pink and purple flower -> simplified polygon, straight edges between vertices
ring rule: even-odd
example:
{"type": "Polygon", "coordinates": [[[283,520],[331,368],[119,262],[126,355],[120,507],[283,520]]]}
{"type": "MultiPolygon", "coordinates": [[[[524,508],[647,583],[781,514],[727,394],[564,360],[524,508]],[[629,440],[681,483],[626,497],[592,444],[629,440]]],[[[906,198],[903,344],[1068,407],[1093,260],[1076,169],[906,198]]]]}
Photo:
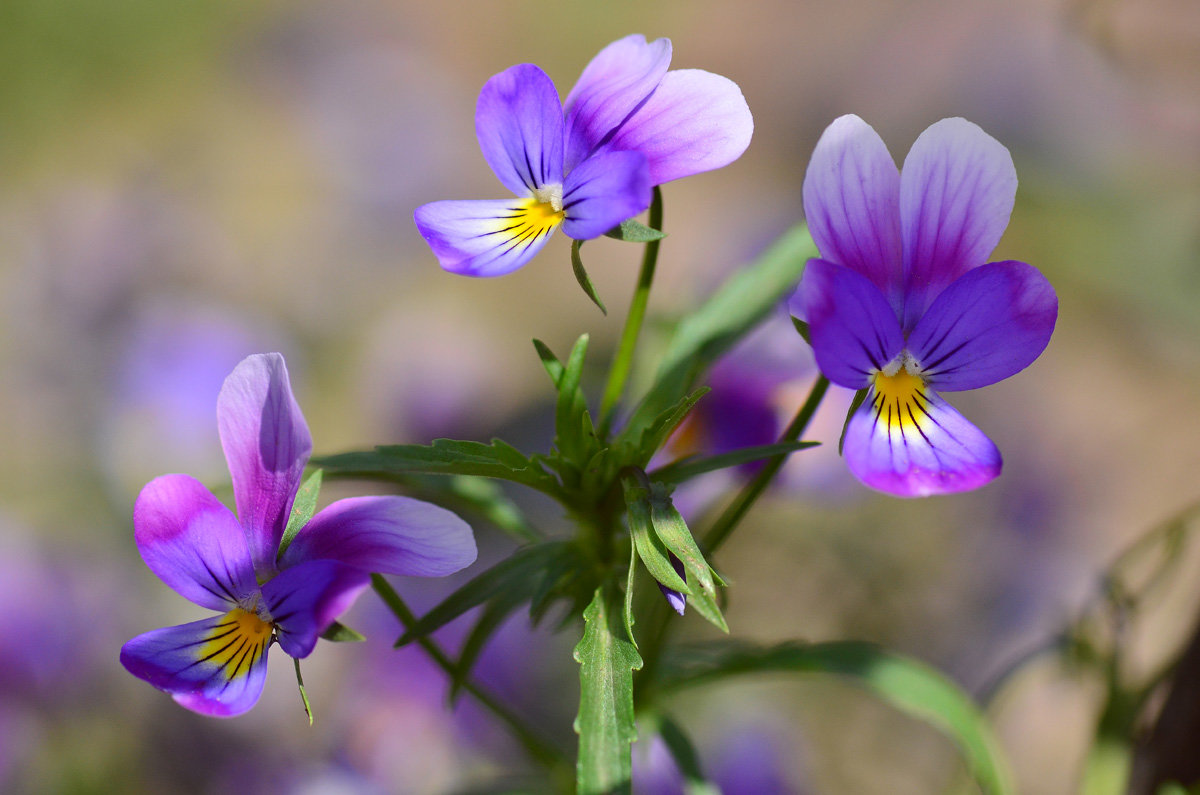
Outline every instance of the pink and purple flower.
{"type": "Polygon", "coordinates": [[[276,641],[290,657],[306,658],[320,636],[369,584],[370,572],[417,576],[444,576],[473,563],[477,552],[470,527],[447,509],[400,496],[343,498],[318,512],[280,549],[312,444],[307,425],[293,397],[284,361],[280,354],[258,354],[243,360],[226,379],[217,402],[218,429],[232,479],[237,516],[196,479],[180,473],[160,476],[143,487],[134,507],[135,539],[144,561],[161,580],[196,604],[220,612],[217,616],[143,634],[123,646],[120,660],[132,674],[169,693],[188,710],[223,718],[244,713],[256,703],[265,685],[267,650],[276,641]]]}
{"type": "Polygon", "coordinates": [[[672,50],[668,38],[647,42],[642,35],[630,35],[607,46],[588,65],[563,103],[551,79],[535,64],[516,65],[492,77],[481,90],[476,113],[476,132],[484,157],[500,181],[516,195],[516,199],[432,202],[415,210],[416,225],[446,271],[480,277],[503,275],[524,266],[541,248],[559,225],[569,237],[580,240],[596,238],[649,207],[654,185],[723,167],[739,157],[749,144],[753,128],[751,115],[738,86],[725,77],[694,69],[668,71],[672,50]]]}
{"type": "Polygon", "coordinates": [[[1001,381],[1030,365],[1048,345],[1058,314],[1055,290],[1036,268],[1020,261],[985,262],[1007,227],[1018,181],[1009,151],[971,122],[958,118],[940,120],[920,134],[899,171],[878,134],[858,116],[846,115],[832,122],[817,144],[803,184],[804,210],[821,258],[810,260],[791,304],[794,313],[808,320],[817,364],[832,383],[869,392],[846,429],[844,452],[848,468],[866,485],[897,496],[909,497],[965,491],[987,484],[1001,472],[1001,456],[991,440],[940,397],[937,392],[974,389],[1001,381]]]}

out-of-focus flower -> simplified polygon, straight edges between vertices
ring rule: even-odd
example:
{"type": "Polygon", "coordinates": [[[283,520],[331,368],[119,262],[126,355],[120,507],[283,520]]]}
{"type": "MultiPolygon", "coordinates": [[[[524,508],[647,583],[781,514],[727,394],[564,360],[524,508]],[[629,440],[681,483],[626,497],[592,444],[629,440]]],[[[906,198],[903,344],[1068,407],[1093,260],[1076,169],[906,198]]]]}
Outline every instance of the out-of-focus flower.
{"type": "Polygon", "coordinates": [[[721,167],[738,158],[748,145],[754,124],[739,87],[727,78],[700,70],[668,70],[672,51],[668,38],[648,43],[642,35],[630,35],[607,46],[588,65],[563,104],[551,79],[537,65],[520,64],[492,77],[482,89],[476,110],[476,131],[485,159],[502,183],[517,196],[516,200],[437,201],[418,208],[413,217],[444,269],[469,276],[496,276],[511,272],[529,262],[560,224],[565,234],[580,241],[597,237],[650,206],[652,186],[721,167]]]}
{"type": "Polygon", "coordinates": [[[1051,285],[1033,266],[1015,260],[982,264],[1003,235],[1014,202],[1017,179],[1008,149],[973,124],[961,118],[943,119],[920,134],[899,171],[878,134],[859,117],[847,114],[829,126],[816,146],[802,189],[806,216],[822,258],[810,260],[792,303],[793,311],[809,320],[817,364],[831,382],[870,393],[847,427],[844,450],[848,468],[866,485],[897,496],[912,497],[972,490],[996,478],[1002,459],[993,442],[934,392],[973,389],[1001,381],[1030,365],[1047,346],[1057,318],[1057,297],[1051,285]]]}
{"type": "Polygon", "coordinates": [[[218,399],[218,427],[233,483],[237,517],[192,476],[163,475],[147,484],[135,502],[135,537],[144,562],[166,583],[194,603],[221,612],[218,616],[141,635],[124,645],[120,660],[131,673],[172,694],[179,704],[202,714],[225,717],[244,713],[256,703],[265,682],[267,648],[274,641],[293,658],[307,657],[319,637],[368,584],[370,572],[439,577],[466,567],[477,555],[471,529],[455,515],[437,506],[404,497],[362,497],[336,501],[312,517],[283,549],[279,549],[312,445],[307,425],[293,397],[283,358],[278,354],[258,354],[243,360],[226,380],[218,399]]]}
{"type": "MultiPolygon", "coordinates": [[[[757,795],[793,795],[799,792],[787,773],[785,739],[777,728],[755,723],[745,723],[723,732],[718,742],[709,744],[701,756],[701,768],[715,787],[714,791],[726,793],[753,793],[757,795]]],[[[686,792],[684,776],[661,735],[654,734],[635,743],[632,758],[632,779],[635,791],[647,795],[682,795],[686,792]]]]}

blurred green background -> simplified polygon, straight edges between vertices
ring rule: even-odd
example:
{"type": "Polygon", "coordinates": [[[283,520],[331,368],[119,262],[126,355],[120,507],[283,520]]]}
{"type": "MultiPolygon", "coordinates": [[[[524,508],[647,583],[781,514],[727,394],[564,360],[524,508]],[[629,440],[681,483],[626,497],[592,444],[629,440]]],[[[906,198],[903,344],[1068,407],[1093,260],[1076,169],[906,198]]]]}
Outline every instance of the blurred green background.
{"type": "MultiPolygon", "coordinates": [[[[433,199],[503,197],[474,140],[474,99],[486,78],[517,62],[539,63],[564,95],[593,53],[632,31],[673,39],[674,65],[720,72],[740,84],[757,122],[752,146],[732,167],[664,187],[667,232],[650,312],[665,327],[802,215],[799,186],[818,135],[839,114],[857,112],[880,132],[898,161],[923,128],[945,116],[966,116],[1011,148],[1021,182],[1012,223],[994,259],[1023,259],[1043,269],[1061,296],[1058,330],[1045,355],[1017,378],[953,401],[999,444],[1006,474],[979,493],[924,501],[889,500],[849,481],[828,445],[755,511],[717,563],[731,585],[728,618],[736,636],[765,641],[849,637],[878,641],[936,665],[976,692],[1010,661],[1065,625],[1096,597],[1099,572],[1133,539],[1200,496],[1200,5],[1188,0],[817,2],[500,3],[8,0],[0,9],[0,599],[0,790],[16,792],[452,792],[524,766],[519,750],[469,705],[443,713],[439,676],[413,654],[387,651],[397,631],[364,600],[346,621],[372,635],[368,646],[323,644],[305,666],[318,721],[307,727],[284,655],[277,654],[264,699],[250,715],[228,723],[193,716],[120,669],[118,646],[136,633],[201,616],[144,569],[133,543],[130,506],[143,483],[162,472],[189,472],[219,490],[227,480],[213,419],[220,381],[247,353],[282,350],[320,453],[440,436],[505,437],[533,451],[548,443],[547,383],[528,340],[536,336],[562,352],[585,330],[602,353],[617,336],[640,252],[606,239],[584,249],[590,274],[613,314],[603,318],[574,284],[562,235],[525,269],[493,281],[444,274],[413,227],[412,208],[433,199]]],[[[779,771],[781,792],[929,794],[957,781],[958,757],[942,737],[835,681],[771,679],[687,694],[677,709],[713,760],[749,736],[779,771]]],[[[1068,667],[1041,663],[1016,678],[990,710],[1025,794],[1073,792],[1102,700],[1097,681],[1068,667]]],[[[523,619],[494,643],[480,675],[569,749],[578,675],[568,653],[575,636],[530,635],[523,619]]],[[[1185,548],[1182,567],[1124,641],[1135,673],[1157,669],[1192,630],[1199,563],[1185,548]]],[[[397,582],[417,607],[428,607],[454,583],[397,582]]],[[[484,561],[513,548],[493,527],[477,527],[484,561]]],[[[844,406],[825,406],[818,439],[835,440],[844,406]]],[[[535,503],[534,515],[553,532],[564,518],[535,503]]],[[[689,614],[684,634],[710,638],[711,628],[689,614]]],[[[338,483],[325,500],[354,490],[338,483]]]]}

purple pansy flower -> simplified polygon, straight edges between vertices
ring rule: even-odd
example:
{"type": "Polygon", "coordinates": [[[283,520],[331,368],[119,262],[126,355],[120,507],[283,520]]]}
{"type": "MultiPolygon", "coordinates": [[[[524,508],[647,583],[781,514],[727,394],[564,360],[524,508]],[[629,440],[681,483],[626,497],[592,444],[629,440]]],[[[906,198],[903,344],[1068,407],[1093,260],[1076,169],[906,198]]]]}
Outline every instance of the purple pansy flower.
{"type": "Polygon", "coordinates": [[[994,479],[1001,470],[1001,455],[990,440],[935,392],[973,389],[1001,381],[1030,365],[1047,346],[1057,318],[1056,292],[1038,270],[1018,260],[982,264],[1002,237],[1014,203],[1017,179],[1009,151],[975,125],[961,118],[943,119],[922,132],[899,171],[878,134],[859,117],[847,114],[832,123],[817,144],[803,184],[804,213],[822,258],[810,260],[790,306],[810,323],[813,348],[820,369],[833,383],[870,392],[846,429],[844,452],[848,467],[867,486],[902,497],[972,490],[994,479]]]}
{"type": "Polygon", "coordinates": [[[176,474],[160,476],[143,487],[134,507],[135,539],[144,561],[165,583],[196,604],[221,612],[218,616],[141,635],[123,646],[120,661],[136,676],[169,693],[188,710],[223,718],[244,713],[256,703],[265,683],[267,647],[276,641],[288,655],[302,659],[312,651],[318,638],[368,584],[370,572],[441,577],[473,563],[477,552],[470,527],[449,511],[420,501],[398,496],[348,498],[333,503],[310,518],[282,553],[279,548],[312,446],[307,425],[293,397],[283,357],[276,353],[248,356],[227,378],[218,397],[217,416],[221,440],[232,478],[237,517],[192,476],[176,474]]]}
{"type": "Polygon", "coordinates": [[[737,84],[721,76],[695,69],[668,71],[672,49],[668,38],[648,43],[642,35],[630,35],[607,46],[588,65],[563,104],[551,79],[537,65],[520,64],[492,77],[481,90],[476,113],[476,133],[486,161],[503,184],[516,195],[516,199],[432,202],[415,210],[416,225],[446,271],[482,277],[506,274],[528,263],[559,225],[568,236],[581,240],[596,238],[649,206],[654,185],[728,165],[748,147],[753,127],[751,115],[737,84]]]}

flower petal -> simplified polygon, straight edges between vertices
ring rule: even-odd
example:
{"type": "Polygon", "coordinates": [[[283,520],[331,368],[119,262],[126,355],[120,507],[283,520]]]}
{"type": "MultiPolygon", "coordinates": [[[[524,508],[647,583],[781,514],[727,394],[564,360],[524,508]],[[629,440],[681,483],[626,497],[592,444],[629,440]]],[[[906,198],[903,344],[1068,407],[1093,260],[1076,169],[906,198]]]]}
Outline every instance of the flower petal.
{"type": "Polygon", "coordinates": [[[900,214],[904,245],[905,296],[904,327],[911,330],[935,297],[967,270],[987,262],[1007,226],[1014,203],[1017,184],[1015,168],[1008,150],[976,125],[962,118],[947,118],[932,125],[920,135],[905,158],[900,185],[900,214]]]}
{"type": "Polygon", "coordinates": [[[886,295],[899,314],[902,298],[903,279],[899,205],[900,173],[880,136],[857,115],[843,115],[827,127],[814,149],[803,183],[803,201],[806,220],[822,258],[841,264],[866,276],[886,295]]]}
{"type": "Polygon", "coordinates": [[[294,658],[304,658],[311,653],[320,635],[343,613],[350,608],[357,597],[370,584],[370,576],[367,571],[330,560],[313,560],[286,569],[263,585],[262,594],[274,624],[281,649],[294,658]]]}
{"type": "Polygon", "coordinates": [[[912,497],[959,492],[979,488],[999,475],[1002,464],[999,452],[991,440],[927,386],[899,399],[873,390],[851,420],[845,434],[844,455],[849,470],[867,486],[899,497],[912,497]]]}
{"type": "Polygon", "coordinates": [[[725,166],[737,159],[749,145],[753,131],[753,119],[739,87],[727,78],[701,70],[671,70],[662,79],[658,87],[621,127],[607,145],[609,149],[639,151],[647,157],[651,184],[656,185],[725,166]]]}
{"type": "Polygon", "coordinates": [[[320,511],[302,528],[282,557],[282,564],[289,566],[312,560],[334,560],[366,571],[411,576],[445,576],[474,563],[477,552],[470,526],[452,512],[427,502],[400,496],[350,498],[337,501],[320,511]]]}
{"type": "Polygon", "coordinates": [[[219,395],[217,410],[220,438],[231,473],[238,516],[245,530],[255,568],[260,574],[274,571],[275,558],[312,446],[312,440],[304,418],[293,396],[283,355],[271,353],[252,355],[243,360],[226,379],[219,395]]]}
{"type": "Polygon", "coordinates": [[[159,477],[147,484],[139,494],[134,507],[135,539],[143,560],[163,582],[192,602],[211,609],[224,611],[258,589],[245,533],[232,512],[212,495],[199,481],[187,475],[173,474],[159,477]]]}
{"type": "Polygon", "coordinates": [[[651,203],[652,191],[645,157],[640,152],[604,152],[589,158],[568,175],[563,187],[564,233],[573,238],[584,240],[598,237],[624,221],[644,211],[651,203]]]}
{"type": "Polygon", "coordinates": [[[562,107],[553,82],[538,66],[522,63],[492,77],[481,90],[476,111],[476,132],[484,157],[500,181],[518,196],[526,197],[542,186],[561,183],[563,176],[564,123],[562,107]]]}
{"type": "MultiPolygon", "coordinates": [[[[686,595],[680,592],[663,585],[662,583],[656,583],[671,608],[677,612],[681,616],[685,615],[686,605],[686,595]]],[[[673,553],[668,552],[669,558],[672,566],[681,579],[686,579],[686,569],[681,560],[673,553]]]]}
{"type": "Polygon", "coordinates": [[[566,147],[565,166],[568,173],[584,160],[615,131],[637,106],[653,92],[666,73],[672,56],[672,47],[669,39],[661,38],[648,43],[643,35],[634,34],[609,44],[589,62],[564,102],[566,117],[566,147]]]}
{"type": "Polygon", "coordinates": [[[267,671],[267,651],[271,638],[271,627],[254,614],[237,608],[227,613],[191,623],[150,631],[126,643],[120,653],[121,664],[135,676],[172,695],[179,704],[195,712],[216,717],[232,717],[248,711],[257,701],[263,689],[267,671]]]}
{"type": "Polygon", "coordinates": [[[819,368],[831,382],[852,389],[866,388],[872,373],[885,368],[904,348],[904,340],[896,316],[881,292],[867,277],[856,271],[821,259],[811,259],[807,263],[801,284],[789,303],[794,314],[805,318],[809,322],[813,349],[819,368]]]}
{"type": "Polygon", "coordinates": [[[546,206],[533,199],[438,201],[421,206],[414,212],[414,219],[420,232],[433,251],[443,269],[458,274],[477,277],[490,277],[504,275],[521,267],[537,254],[562,220],[562,215],[546,211],[546,206]]]}
{"type": "Polygon", "coordinates": [[[945,391],[973,389],[997,382],[1017,373],[1037,359],[1048,343],[1056,323],[1058,303],[1055,290],[1037,269],[1022,262],[1006,261],[983,265],[964,274],[937,297],[910,335],[909,347],[920,366],[924,377],[932,387],[945,391]]]}

